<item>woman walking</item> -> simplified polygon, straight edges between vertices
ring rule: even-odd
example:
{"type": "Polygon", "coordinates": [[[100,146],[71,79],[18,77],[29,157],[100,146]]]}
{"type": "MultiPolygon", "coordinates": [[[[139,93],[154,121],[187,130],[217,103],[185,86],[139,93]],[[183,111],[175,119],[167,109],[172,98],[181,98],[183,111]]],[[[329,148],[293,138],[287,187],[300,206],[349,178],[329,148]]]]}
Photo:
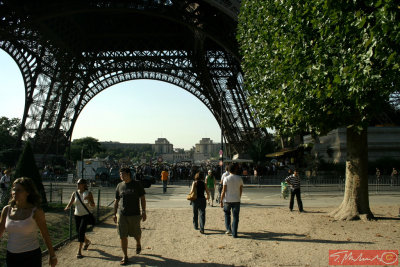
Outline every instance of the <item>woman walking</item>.
{"type": "Polygon", "coordinates": [[[194,177],[195,181],[193,183],[191,188],[191,192],[192,192],[197,189],[197,198],[195,201],[191,201],[191,204],[193,208],[193,221],[194,227],[197,231],[199,228],[199,220],[198,216],[200,211],[200,233],[204,235],[205,218],[206,200],[210,199],[209,198],[209,192],[203,180],[203,178],[200,172],[197,172],[194,177]],[[207,197],[204,196],[204,192],[206,192],[207,196],[207,197]]]}
{"type": "Polygon", "coordinates": [[[11,194],[11,199],[8,205],[4,207],[1,214],[0,229],[0,236],[1,238],[5,230],[8,232],[8,237],[6,259],[6,263],[8,267],[42,267],[42,257],[37,236],[37,228],[39,228],[44,241],[48,249],[49,255],[49,265],[53,267],[57,264],[57,260],[48,231],[44,212],[40,207],[40,196],[33,182],[30,178],[23,177],[15,180],[12,185],[11,194]]]}
{"type": "Polygon", "coordinates": [[[78,251],[76,257],[79,259],[83,257],[82,253],[82,249],[87,250],[91,242],[85,235],[87,229],[89,214],[85,207],[88,203],[92,207],[96,206],[95,205],[92,193],[88,191],[87,182],[86,180],[81,178],[77,182],[77,186],[78,190],[72,193],[71,199],[65,209],[65,210],[69,210],[72,204],[75,203],[75,207],[74,216],[75,220],[76,230],[78,234],[78,240],[79,244],[78,251]]]}

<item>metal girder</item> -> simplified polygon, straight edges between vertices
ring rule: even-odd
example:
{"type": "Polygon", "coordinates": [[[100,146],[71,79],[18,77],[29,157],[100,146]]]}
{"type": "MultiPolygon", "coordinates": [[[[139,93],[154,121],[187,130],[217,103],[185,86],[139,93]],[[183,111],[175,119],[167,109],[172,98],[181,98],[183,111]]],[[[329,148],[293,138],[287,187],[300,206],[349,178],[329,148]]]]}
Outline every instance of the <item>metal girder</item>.
{"type": "Polygon", "coordinates": [[[0,47],[12,56],[20,68],[25,81],[25,108],[20,137],[29,137],[39,131],[49,129],[62,130],[70,141],[74,126],[81,112],[88,102],[99,93],[113,85],[126,81],[138,79],[154,79],[174,84],[191,93],[207,106],[219,123],[223,124],[224,134],[229,143],[238,151],[242,151],[244,146],[256,135],[262,135],[263,131],[257,128],[257,123],[253,118],[246,102],[246,93],[243,89],[243,79],[235,37],[237,9],[241,1],[195,1],[151,0],[81,1],[61,0],[57,1],[43,0],[31,1],[25,0],[13,1],[2,0],[0,4],[0,47]],[[223,97],[222,114],[220,108],[221,94],[223,97]]]}

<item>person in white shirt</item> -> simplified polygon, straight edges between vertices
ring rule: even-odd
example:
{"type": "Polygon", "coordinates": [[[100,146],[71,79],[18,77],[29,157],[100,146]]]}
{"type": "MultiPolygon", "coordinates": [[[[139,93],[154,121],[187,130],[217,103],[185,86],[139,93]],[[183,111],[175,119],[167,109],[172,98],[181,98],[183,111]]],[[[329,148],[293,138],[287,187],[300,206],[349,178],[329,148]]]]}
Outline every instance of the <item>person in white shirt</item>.
{"type": "Polygon", "coordinates": [[[224,178],[230,175],[229,170],[229,166],[226,166],[226,171],[222,174],[220,184],[223,184],[223,180],[226,179],[224,178]]]}
{"type": "Polygon", "coordinates": [[[22,177],[15,180],[11,187],[11,199],[8,205],[4,207],[1,214],[0,227],[0,239],[6,230],[8,234],[7,239],[6,265],[10,267],[15,266],[22,267],[26,266],[33,267],[42,267],[42,256],[38,238],[38,229],[40,230],[43,240],[47,247],[49,256],[49,260],[48,264],[53,267],[57,265],[57,260],[48,230],[44,212],[41,208],[40,195],[37,190],[32,179],[26,177],[22,177]]]}
{"type": "Polygon", "coordinates": [[[78,251],[76,257],[79,259],[83,258],[82,251],[83,246],[83,250],[87,250],[91,242],[86,236],[86,232],[89,218],[89,214],[87,210],[88,206],[95,207],[94,199],[92,193],[88,191],[87,180],[82,178],[77,181],[77,191],[73,192],[71,196],[70,200],[68,204],[65,208],[66,211],[69,210],[73,203],[75,203],[75,207],[74,214],[76,230],[78,234],[78,243],[79,241],[78,251]],[[83,205],[86,205],[86,210],[85,208],[83,205]],[[75,195],[79,193],[79,196],[75,195]]]}
{"type": "Polygon", "coordinates": [[[231,165],[230,164],[229,169],[230,175],[224,178],[223,183],[223,187],[221,197],[221,205],[224,209],[225,216],[225,220],[226,234],[231,234],[235,238],[237,237],[237,233],[239,220],[240,206],[240,202],[243,189],[243,181],[241,177],[237,174],[239,170],[239,164],[235,163],[231,165]],[[232,223],[231,222],[231,211],[233,216],[232,223]]]}
{"type": "Polygon", "coordinates": [[[10,173],[10,169],[9,171],[8,169],[4,171],[4,175],[2,176],[0,180],[0,184],[4,184],[4,189],[3,186],[1,186],[4,191],[7,191],[10,185],[11,180],[9,175],[10,173]]]}
{"type": "Polygon", "coordinates": [[[216,200],[217,203],[221,203],[221,197],[223,185],[223,181],[225,178],[225,177],[229,175],[229,166],[226,166],[225,169],[226,171],[222,174],[220,182],[218,185],[218,194],[216,200]]]}

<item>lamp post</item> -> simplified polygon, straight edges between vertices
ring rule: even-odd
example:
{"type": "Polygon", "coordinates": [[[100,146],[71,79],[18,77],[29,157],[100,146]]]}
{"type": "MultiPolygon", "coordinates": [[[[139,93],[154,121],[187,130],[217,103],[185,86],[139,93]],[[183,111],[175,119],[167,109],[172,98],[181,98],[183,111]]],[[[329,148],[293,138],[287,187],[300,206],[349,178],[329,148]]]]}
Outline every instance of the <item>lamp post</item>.
{"type": "Polygon", "coordinates": [[[81,178],[85,178],[83,177],[84,175],[84,164],[83,151],[83,147],[81,150],[81,166],[82,164],[81,173],[81,178]]]}

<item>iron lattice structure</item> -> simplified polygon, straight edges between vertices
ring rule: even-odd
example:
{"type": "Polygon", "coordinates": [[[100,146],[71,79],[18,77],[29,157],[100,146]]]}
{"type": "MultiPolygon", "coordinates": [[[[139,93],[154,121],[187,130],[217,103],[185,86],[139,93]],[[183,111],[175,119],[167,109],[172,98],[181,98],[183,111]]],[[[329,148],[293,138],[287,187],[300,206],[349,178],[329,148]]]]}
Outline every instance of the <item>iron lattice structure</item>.
{"type": "Polygon", "coordinates": [[[259,129],[246,102],[246,93],[243,89],[243,78],[235,35],[240,1],[212,0],[195,1],[187,0],[115,0],[109,1],[89,0],[85,1],[69,0],[0,0],[0,48],[6,51],[17,63],[22,73],[25,85],[25,106],[19,140],[34,136],[40,131],[53,131],[52,141],[59,132],[64,133],[70,142],[75,123],[86,104],[99,93],[113,85],[129,80],[142,79],[150,79],[163,81],[176,85],[190,92],[206,105],[223,129],[224,136],[230,145],[239,153],[256,136],[263,135],[263,131],[259,129]]]}

